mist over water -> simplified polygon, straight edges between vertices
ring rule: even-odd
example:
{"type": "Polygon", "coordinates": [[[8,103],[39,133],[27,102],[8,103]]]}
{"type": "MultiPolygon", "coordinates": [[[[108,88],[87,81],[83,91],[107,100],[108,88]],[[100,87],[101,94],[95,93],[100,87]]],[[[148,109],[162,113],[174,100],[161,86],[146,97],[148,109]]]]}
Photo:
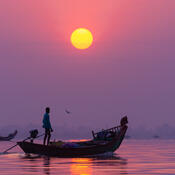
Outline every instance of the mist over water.
{"type": "MultiPolygon", "coordinates": [[[[167,124],[164,124],[156,127],[150,128],[145,127],[147,126],[140,126],[136,127],[130,126],[129,122],[127,133],[126,132],[127,138],[134,139],[175,139],[175,127],[167,124]]],[[[114,125],[98,127],[95,127],[83,125],[78,126],[60,125],[53,125],[54,133],[53,131],[52,136],[51,138],[56,140],[69,139],[88,139],[92,138],[92,132],[90,131],[94,130],[94,132],[100,131],[103,129],[107,129],[113,127],[114,127],[114,125]]],[[[29,131],[33,130],[34,129],[38,129],[40,134],[41,134],[45,131],[44,130],[41,125],[35,124],[30,124],[26,125],[8,125],[0,128],[0,135],[2,136],[6,136],[10,133],[14,132],[14,130],[18,129],[18,133],[14,140],[19,140],[24,139],[24,138],[29,136],[29,131]]]]}

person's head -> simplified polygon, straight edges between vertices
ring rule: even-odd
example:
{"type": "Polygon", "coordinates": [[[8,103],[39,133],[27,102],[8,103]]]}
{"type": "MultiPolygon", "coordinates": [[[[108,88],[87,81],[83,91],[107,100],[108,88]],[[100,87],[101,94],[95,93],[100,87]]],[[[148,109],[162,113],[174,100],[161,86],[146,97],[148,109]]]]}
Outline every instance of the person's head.
{"type": "Polygon", "coordinates": [[[123,126],[127,124],[128,123],[128,119],[127,116],[125,116],[121,119],[120,124],[122,126],[123,126]]]}
{"type": "Polygon", "coordinates": [[[50,108],[48,107],[46,107],[45,111],[47,112],[45,113],[50,113],[50,108]]]}

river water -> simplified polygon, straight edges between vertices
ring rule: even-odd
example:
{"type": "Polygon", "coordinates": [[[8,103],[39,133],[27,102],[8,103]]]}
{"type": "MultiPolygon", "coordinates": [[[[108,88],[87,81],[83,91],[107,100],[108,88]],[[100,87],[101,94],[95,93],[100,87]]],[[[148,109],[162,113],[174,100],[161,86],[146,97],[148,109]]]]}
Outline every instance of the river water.
{"type": "Polygon", "coordinates": [[[28,157],[17,147],[12,150],[7,154],[3,154],[2,152],[9,147],[13,145],[13,143],[5,142],[0,142],[0,174],[5,175],[106,175],[104,174],[111,175],[123,175],[125,174],[142,175],[152,174],[175,175],[175,140],[124,140],[121,146],[115,153],[113,156],[109,155],[104,156],[100,157],[90,158],[52,158],[36,156],[32,156],[28,157]]]}

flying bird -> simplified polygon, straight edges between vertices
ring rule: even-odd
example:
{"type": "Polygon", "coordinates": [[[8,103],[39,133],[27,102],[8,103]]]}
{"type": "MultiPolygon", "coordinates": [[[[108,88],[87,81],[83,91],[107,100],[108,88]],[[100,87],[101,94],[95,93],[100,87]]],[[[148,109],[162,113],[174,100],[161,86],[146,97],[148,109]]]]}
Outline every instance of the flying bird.
{"type": "Polygon", "coordinates": [[[65,112],[68,114],[71,114],[71,112],[66,109],[65,108],[65,112]]]}

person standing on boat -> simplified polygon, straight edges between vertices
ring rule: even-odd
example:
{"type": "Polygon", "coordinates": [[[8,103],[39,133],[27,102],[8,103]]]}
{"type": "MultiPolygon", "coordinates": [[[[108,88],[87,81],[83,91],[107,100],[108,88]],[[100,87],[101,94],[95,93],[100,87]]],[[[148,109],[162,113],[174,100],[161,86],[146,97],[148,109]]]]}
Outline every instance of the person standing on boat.
{"type": "Polygon", "coordinates": [[[47,146],[49,144],[51,135],[51,132],[53,132],[52,125],[51,127],[49,112],[50,114],[50,108],[48,107],[46,107],[45,112],[43,119],[43,128],[45,128],[45,134],[43,143],[45,146],[46,142],[46,138],[47,140],[47,146]]]}

